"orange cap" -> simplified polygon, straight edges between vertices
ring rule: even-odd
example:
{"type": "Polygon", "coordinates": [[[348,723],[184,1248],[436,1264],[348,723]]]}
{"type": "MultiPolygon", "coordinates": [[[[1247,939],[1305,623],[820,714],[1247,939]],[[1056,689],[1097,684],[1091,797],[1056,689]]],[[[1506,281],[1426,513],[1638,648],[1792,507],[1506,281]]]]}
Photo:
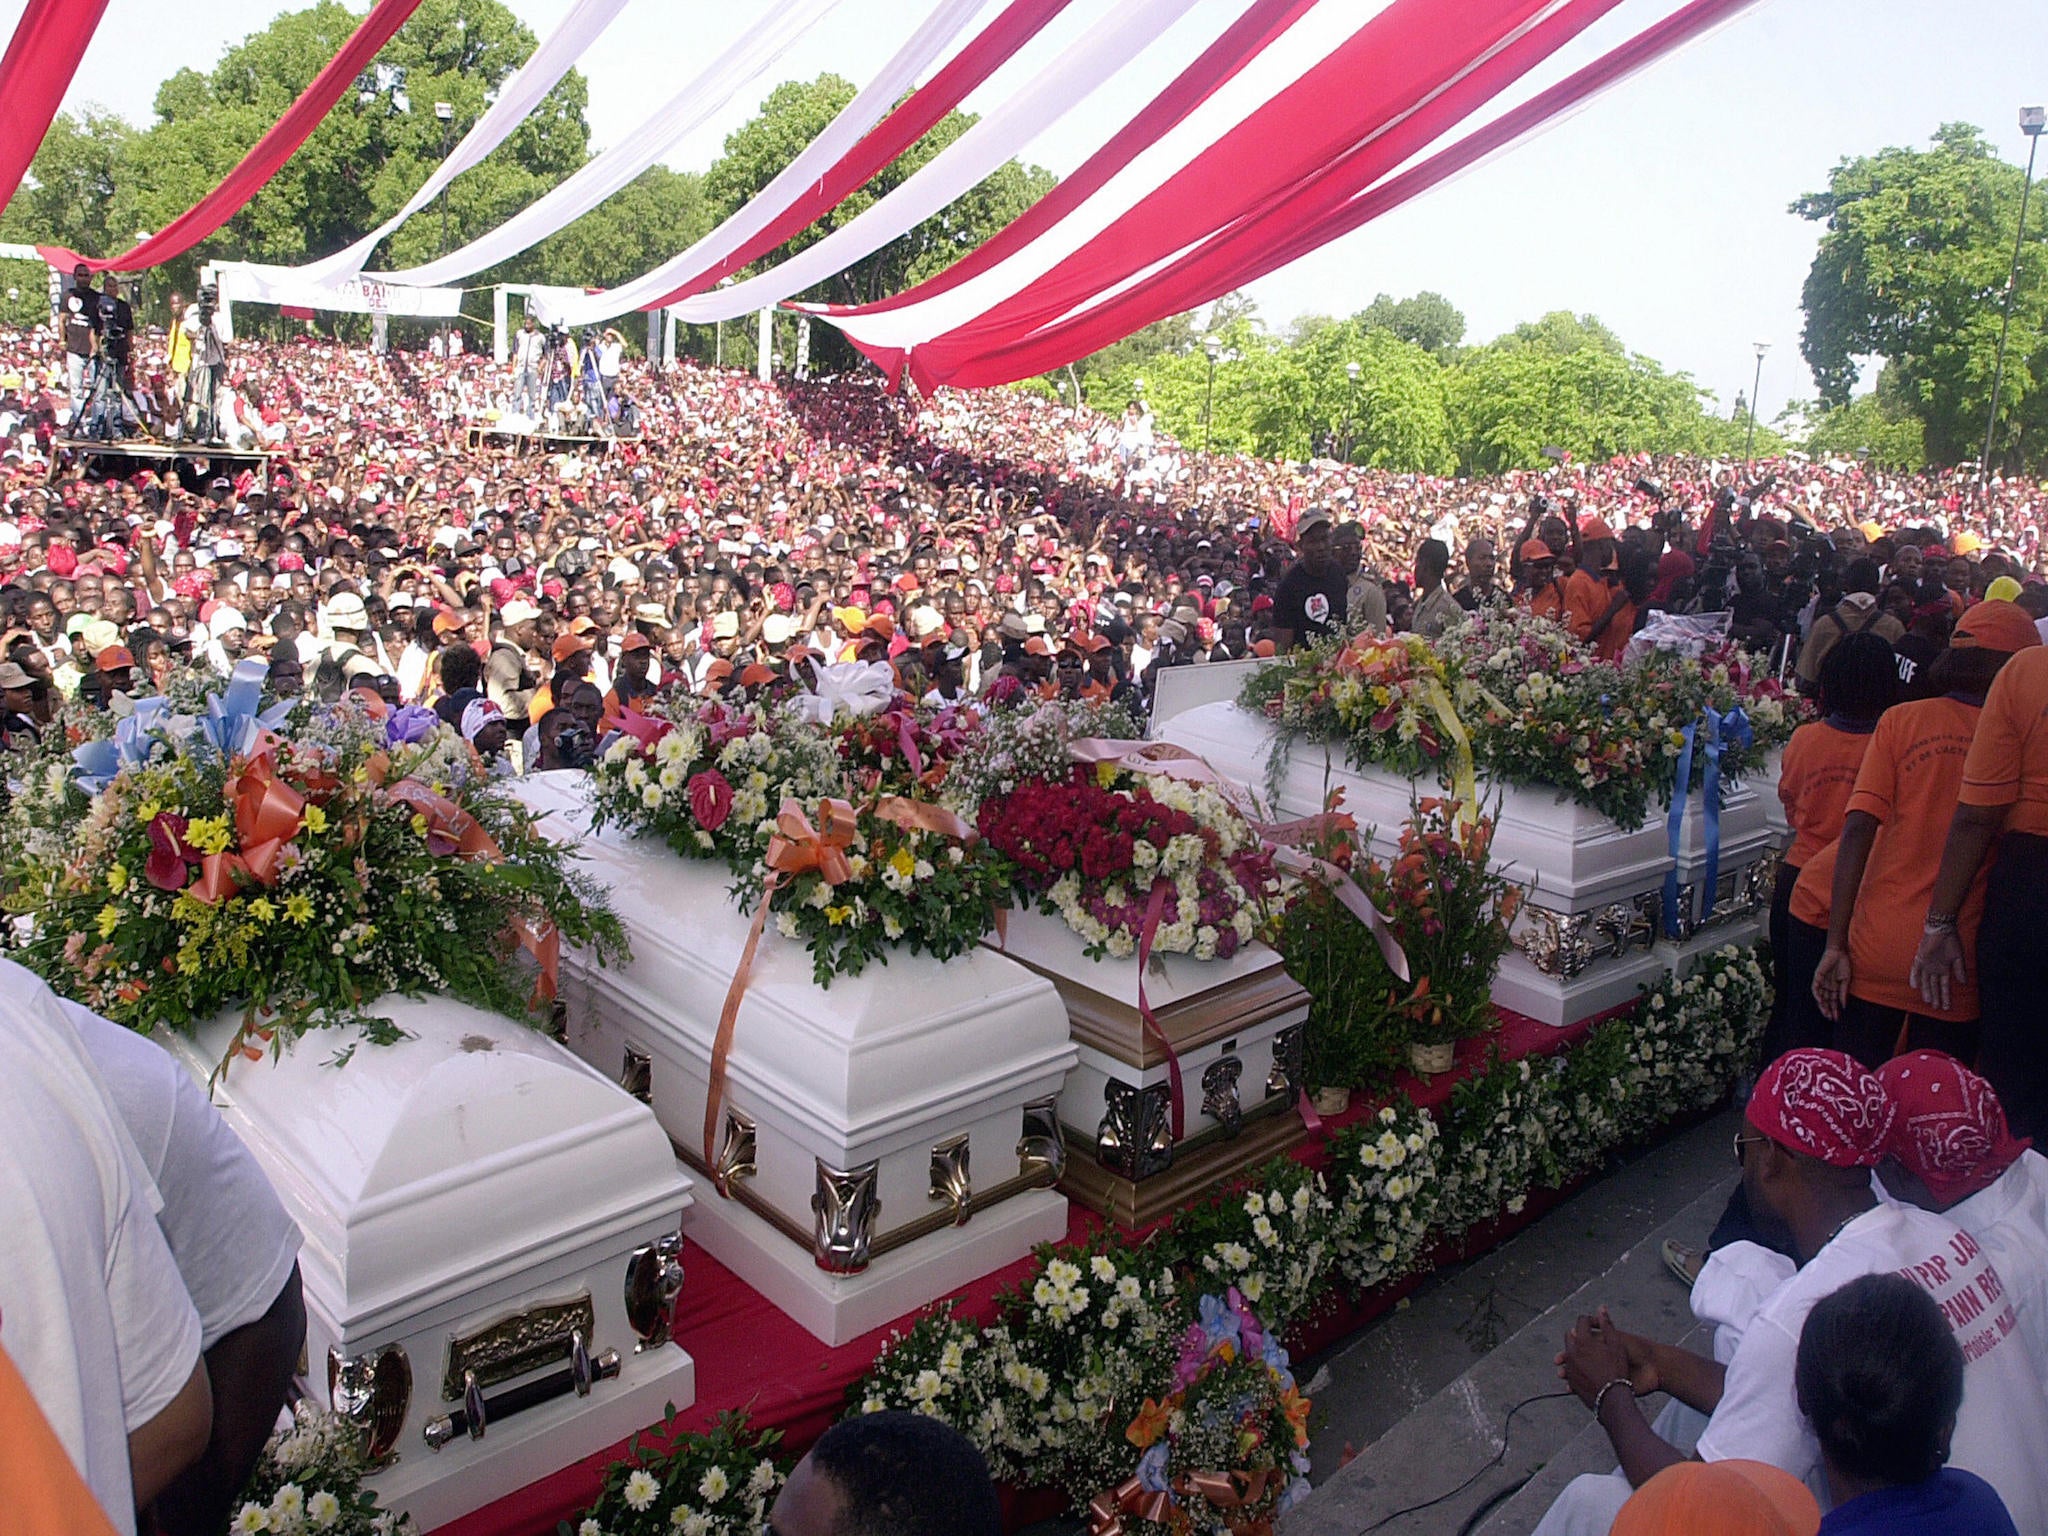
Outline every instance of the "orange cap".
{"type": "Polygon", "coordinates": [[[557,637],[552,648],[552,658],[556,663],[560,663],[573,656],[592,648],[591,643],[580,635],[568,632],[557,637]]]}
{"type": "Polygon", "coordinates": [[[1270,639],[1260,639],[1253,644],[1252,649],[1254,655],[1261,658],[1273,658],[1277,653],[1275,642],[1270,639]]]}
{"type": "Polygon", "coordinates": [[[115,645],[101,649],[95,657],[95,667],[103,673],[121,668],[128,668],[134,665],[132,654],[125,646],[115,645]]]}
{"type": "Polygon", "coordinates": [[[759,662],[754,662],[745,667],[739,674],[739,684],[744,687],[757,687],[773,681],[776,675],[773,669],[759,662]]]}
{"type": "Polygon", "coordinates": [[[1988,599],[1969,608],[1957,622],[1949,640],[1952,648],[1978,648],[2007,653],[2013,653],[2041,643],[2040,634],[2032,617],[2014,602],[1988,599]]]}
{"type": "Polygon", "coordinates": [[[445,609],[436,613],[432,623],[432,628],[436,634],[445,635],[455,633],[462,629],[467,621],[465,616],[454,611],[445,609]]]}
{"type": "Polygon", "coordinates": [[[1586,514],[1581,517],[1579,524],[1579,533],[1582,543],[1589,543],[1614,540],[1615,536],[1608,524],[1596,514],[1586,514]]]}
{"type": "Polygon", "coordinates": [[[1667,1468],[1644,1483],[1629,1499],[1613,1523],[1613,1536],[1701,1536],[1705,1533],[1726,1533],[1730,1536],[1815,1536],[1820,1526],[1820,1511],[1813,1496],[1799,1479],[1774,1466],[1742,1459],[1707,1462],[1683,1462],[1667,1468]]]}
{"type": "Polygon", "coordinates": [[[1051,657],[1054,653],[1052,645],[1043,635],[1036,635],[1028,639],[1022,648],[1026,654],[1051,657]]]}
{"type": "Polygon", "coordinates": [[[1557,557],[1545,542],[1537,538],[1531,538],[1522,544],[1519,551],[1519,558],[1525,562],[1540,560],[1553,560],[1557,557]]]}
{"type": "Polygon", "coordinates": [[[719,681],[731,676],[734,670],[732,663],[724,658],[714,658],[709,664],[706,670],[705,681],[707,685],[719,681]]]}

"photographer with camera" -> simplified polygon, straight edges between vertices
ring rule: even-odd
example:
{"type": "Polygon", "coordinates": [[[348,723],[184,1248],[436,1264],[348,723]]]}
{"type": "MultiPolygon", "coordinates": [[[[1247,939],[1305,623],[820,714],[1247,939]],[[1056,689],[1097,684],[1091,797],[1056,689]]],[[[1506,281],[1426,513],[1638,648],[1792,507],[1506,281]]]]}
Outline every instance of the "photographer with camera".
{"type": "Polygon", "coordinates": [[[187,441],[213,442],[221,440],[217,407],[217,397],[226,377],[226,346],[233,339],[224,315],[220,314],[218,286],[208,282],[199,288],[196,305],[185,309],[181,324],[189,344],[189,365],[182,404],[183,434],[187,441]]]}

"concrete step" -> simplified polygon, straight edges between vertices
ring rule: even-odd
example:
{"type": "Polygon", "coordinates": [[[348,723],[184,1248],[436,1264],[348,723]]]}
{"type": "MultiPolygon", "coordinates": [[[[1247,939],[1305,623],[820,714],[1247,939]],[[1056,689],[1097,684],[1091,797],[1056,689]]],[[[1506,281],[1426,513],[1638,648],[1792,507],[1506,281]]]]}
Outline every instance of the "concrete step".
{"type": "Polygon", "coordinates": [[[1572,1474],[1613,1468],[1604,1438],[1577,1400],[1561,1396],[1553,1358],[1572,1319],[1606,1304],[1622,1326],[1659,1338],[1684,1339],[1695,1331],[1684,1289],[1665,1270],[1658,1250],[1665,1237],[1702,1245],[1736,1180],[1726,1150],[1732,1115],[1725,1115],[1671,1140],[1581,1192],[1499,1250],[1435,1284],[1407,1308],[1318,1366],[1328,1374],[1316,1392],[1321,1425],[1312,1451],[1318,1488],[1284,1523],[1284,1536],[1361,1536],[1368,1531],[1436,1536],[1477,1527],[1491,1536],[1518,1536],[1533,1528],[1555,1491],[1538,1499],[1531,1482],[1550,1468],[1559,1486],[1572,1474]],[[1346,1443],[1364,1449],[1340,1466],[1346,1443]],[[1519,1403],[1505,1445],[1502,1426],[1519,1403]]]}

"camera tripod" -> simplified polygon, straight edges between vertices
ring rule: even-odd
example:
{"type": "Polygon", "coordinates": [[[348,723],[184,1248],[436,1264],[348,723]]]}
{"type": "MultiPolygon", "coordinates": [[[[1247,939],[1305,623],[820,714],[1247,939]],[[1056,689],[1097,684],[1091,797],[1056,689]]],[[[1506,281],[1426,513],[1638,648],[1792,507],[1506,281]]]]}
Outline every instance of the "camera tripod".
{"type": "Polygon", "coordinates": [[[118,362],[101,349],[91,359],[86,375],[83,400],[75,418],[80,438],[110,443],[131,436],[142,420],[142,413],[124,378],[125,358],[118,362]]]}

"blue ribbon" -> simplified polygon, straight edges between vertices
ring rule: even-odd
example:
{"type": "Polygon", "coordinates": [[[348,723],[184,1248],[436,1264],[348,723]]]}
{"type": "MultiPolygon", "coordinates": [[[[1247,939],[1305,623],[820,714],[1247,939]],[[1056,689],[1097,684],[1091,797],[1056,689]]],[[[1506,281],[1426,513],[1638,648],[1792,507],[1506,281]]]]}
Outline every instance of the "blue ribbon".
{"type": "Polygon", "coordinates": [[[1666,936],[1676,940],[1682,932],[1678,910],[1679,890],[1679,862],[1684,818],[1689,792],[1697,726],[1689,723],[1682,731],[1683,745],[1677,761],[1675,782],[1667,814],[1667,843],[1670,862],[1662,893],[1662,917],[1666,936]]]}
{"type": "Polygon", "coordinates": [[[157,743],[160,728],[170,715],[168,701],[154,696],[137,700],[131,713],[119,721],[112,738],[89,742],[74,750],[73,781],[89,795],[98,795],[118,774],[128,768],[147,764],[157,743]]]}
{"type": "Polygon", "coordinates": [[[1678,868],[1695,745],[1704,726],[1704,759],[1701,778],[1705,832],[1704,908],[1711,911],[1715,898],[1720,864],[1721,760],[1725,749],[1747,750],[1754,743],[1754,731],[1745,712],[1739,705],[1723,714],[1707,706],[1700,721],[1686,727],[1667,819],[1667,842],[1671,866],[1666,875],[1663,896],[1663,916],[1666,935],[1674,939],[1680,936],[1678,868]]]}
{"type": "Polygon", "coordinates": [[[262,728],[275,728],[291,713],[289,701],[272,707],[271,711],[258,713],[268,669],[267,661],[249,657],[236,664],[227,690],[208,699],[206,715],[199,720],[199,733],[225,758],[231,759],[252,749],[262,728]]]}

